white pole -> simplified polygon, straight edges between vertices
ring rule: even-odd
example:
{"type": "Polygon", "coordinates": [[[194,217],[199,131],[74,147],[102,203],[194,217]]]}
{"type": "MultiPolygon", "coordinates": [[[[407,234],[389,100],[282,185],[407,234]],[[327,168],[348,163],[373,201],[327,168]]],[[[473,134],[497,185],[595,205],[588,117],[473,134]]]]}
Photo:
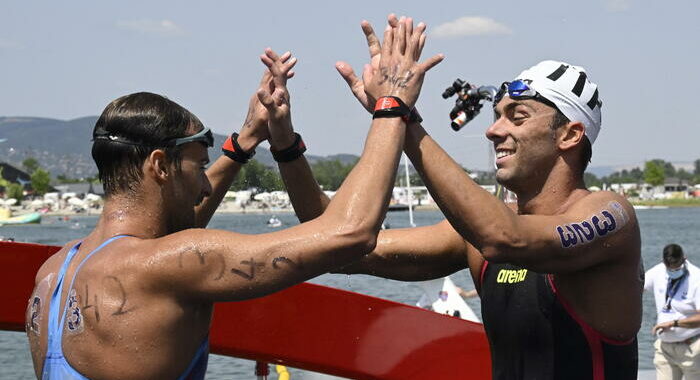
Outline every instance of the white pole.
{"type": "Polygon", "coordinates": [[[409,223],[411,227],[415,227],[413,216],[413,201],[412,190],[410,185],[410,181],[408,165],[408,161],[409,161],[408,157],[404,154],[404,164],[405,170],[406,188],[408,205],[409,215],[409,223]]]}

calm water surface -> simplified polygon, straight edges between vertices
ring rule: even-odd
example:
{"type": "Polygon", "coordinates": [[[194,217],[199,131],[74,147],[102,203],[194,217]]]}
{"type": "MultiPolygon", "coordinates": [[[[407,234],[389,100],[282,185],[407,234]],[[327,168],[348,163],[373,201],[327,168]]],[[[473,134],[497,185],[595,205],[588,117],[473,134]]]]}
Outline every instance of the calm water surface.
{"type": "MultiPolygon", "coordinates": [[[[700,208],[638,210],[637,215],[640,221],[643,242],[642,253],[645,267],[649,268],[659,262],[662,247],[671,242],[681,244],[692,263],[700,264],[700,208]]],[[[60,221],[55,217],[46,217],[41,225],[30,226],[0,227],[0,236],[12,236],[18,241],[57,245],[61,245],[70,240],[83,237],[94,227],[97,217],[73,217],[70,221],[60,221]]],[[[312,281],[321,284],[414,305],[422,293],[416,285],[366,276],[324,275],[312,281]]],[[[31,360],[25,335],[21,333],[0,332],[0,379],[30,379],[34,377],[31,360]]],[[[254,363],[250,361],[211,355],[207,379],[253,379],[254,363]]],[[[217,214],[212,221],[209,227],[253,234],[269,232],[265,224],[270,215],[251,215],[217,214]]],[[[639,336],[640,369],[653,369],[652,358],[653,354],[651,330],[656,318],[654,302],[652,295],[644,294],[644,320],[639,336]]],[[[442,213],[435,211],[415,212],[415,222],[418,226],[433,224],[443,219],[442,213]]],[[[408,212],[393,212],[388,214],[387,221],[392,228],[408,227],[408,212]]],[[[472,289],[473,285],[467,270],[452,275],[454,282],[466,289],[472,289]]],[[[289,214],[279,214],[279,219],[287,226],[297,224],[296,216],[289,214]]],[[[476,313],[480,314],[479,299],[466,300],[476,313]]],[[[292,379],[302,379],[308,376],[302,371],[292,370],[292,379]]]]}

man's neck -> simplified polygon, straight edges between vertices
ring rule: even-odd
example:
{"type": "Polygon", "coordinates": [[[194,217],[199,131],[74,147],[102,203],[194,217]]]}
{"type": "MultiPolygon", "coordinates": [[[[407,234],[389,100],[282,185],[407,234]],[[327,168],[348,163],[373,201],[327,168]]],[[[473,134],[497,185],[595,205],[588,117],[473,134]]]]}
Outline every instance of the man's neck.
{"type": "Polygon", "coordinates": [[[518,200],[518,209],[520,214],[553,215],[565,212],[573,203],[590,193],[586,188],[582,177],[571,173],[560,173],[555,169],[550,174],[544,182],[543,185],[531,190],[516,193],[518,200]]]}
{"type": "Polygon", "coordinates": [[[163,213],[163,208],[156,202],[150,202],[144,199],[139,199],[129,196],[117,195],[111,197],[105,201],[104,208],[97,225],[94,231],[106,237],[122,234],[133,236],[146,239],[156,238],[167,234],[166,227],[166,217],[163,213]]]}

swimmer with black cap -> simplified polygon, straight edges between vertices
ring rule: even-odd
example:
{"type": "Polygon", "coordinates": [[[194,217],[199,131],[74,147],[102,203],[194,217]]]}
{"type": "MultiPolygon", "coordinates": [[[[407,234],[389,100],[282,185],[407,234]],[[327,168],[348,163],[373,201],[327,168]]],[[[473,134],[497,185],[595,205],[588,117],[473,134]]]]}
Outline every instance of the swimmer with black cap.
{"type": "MultiPolygon", "coordinates": [[[[303,159],[303,145],[297,135],[270,135],[268,127],[278,130],[292,130],[286,80],[295,61],[289,54],[279,56],[269,48],[261,58],[269,70],[251,101],[248,124],[224,144],[225,155],[207,170],[207,148],[213,144],[210,133],[188,110],[157,94],[141,93],[124,96],[109,104],[96,124],[93,152],[106,193],[104,210],[94,230],[86,238],[67,244],[40,268],[27,314],[27,331],[37,377],[45,379],[203,379],[208,355],[208,337],[214,302],[243,300],[267,295],[353,262],[372,250],[389,202],[407,124],[399,114],[373,119],[362,156],[321,215],[312,221],[267,234],[245,235],[227,231],[198,229],[205,226],[243,162],[250,158],[257,143],[268,138],[277,159],[290,164],[303,159]]],[[[388,30],[385,37],[404,48],[386,52],[387,64],[400,65],[396,74],[409,77],[400,87],[378,78],[369,86],[382,95],[396,97],[411,107],[418,97],[425,72],[442,59],[438,56],[419,64],[416,50],[425,28],[388,30]]]]}

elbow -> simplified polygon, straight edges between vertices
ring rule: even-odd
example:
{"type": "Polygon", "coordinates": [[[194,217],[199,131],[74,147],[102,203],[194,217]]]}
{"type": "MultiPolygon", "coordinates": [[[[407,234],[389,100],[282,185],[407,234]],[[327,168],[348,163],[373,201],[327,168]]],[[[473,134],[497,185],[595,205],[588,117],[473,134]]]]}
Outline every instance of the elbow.
{"type": "Polygon", "coordinates": [[[370,253],[376,248],[378,231],[374,228],[364,221],[346,221],[335,225],[333,235],[340,241],[343,249],[353,253],[353,256],[358,256],[360,257],[370,253]]]}
{"type": "Polygon", "coordinates": [[[485,259],[492,262],[509,262],[517,260],[518,253],[527,247],[527,241],[518,235],[509,231],[503,230],[496,230],[481,241],[479,249],[485,259]]]}

